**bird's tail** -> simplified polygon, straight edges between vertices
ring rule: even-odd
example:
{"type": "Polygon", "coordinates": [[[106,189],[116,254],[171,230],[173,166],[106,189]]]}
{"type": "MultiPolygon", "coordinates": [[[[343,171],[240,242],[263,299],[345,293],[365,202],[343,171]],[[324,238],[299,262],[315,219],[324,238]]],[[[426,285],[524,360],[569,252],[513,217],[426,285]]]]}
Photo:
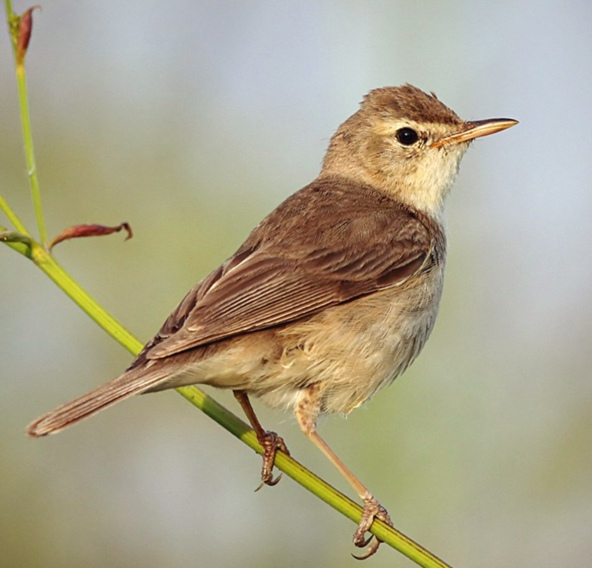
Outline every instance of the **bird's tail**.
{"type": "Polygon", "coordinates": [[[136,368],[125,373],[119,377],[92,391],[45,414],[27,426],[26,432],[29,436],[39,437],[58,432],[96,413],[136,394],[142,393],[165,381],[168,375],[161,372],[147,372],[136,368]]]}

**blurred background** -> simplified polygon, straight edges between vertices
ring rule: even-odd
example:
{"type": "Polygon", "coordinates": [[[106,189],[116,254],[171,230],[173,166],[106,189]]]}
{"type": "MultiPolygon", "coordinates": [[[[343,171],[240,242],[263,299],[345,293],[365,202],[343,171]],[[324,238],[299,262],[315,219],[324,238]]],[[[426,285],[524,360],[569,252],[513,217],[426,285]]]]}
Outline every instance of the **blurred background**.
{"type": "MultiPolygon", "coordinates": [[[[432,91],[464,118],[514,117],[522,123],[510,131],[476,142],[465,158],[448,206],[449,258],[440,318],[424,353],[404,377],[346,420],[332,416],[319,430],[389,510],[397,527],[456,567],[583,567],[592,555],[592,287],[591,242],[592,7],[589,2],[340,1],[265,2],[259,1],[96,2],[55,0],[37,12],[27,63],[39,173],[50,235],[76,223],[131,224],[136,237],[125,243],[122,235],[66,242],[55,249],[59,261],[141,340],[148,340],[187,290],[233,252],[259,220],[286,197],[315,178],[329,137],[371,88],[408,82],[432,91]]],[[[39,270],[5,246],[0,251],[0,565],[26,567],[111,567],[351,566],[353,525],[286,478],[276,488],[253,492],[258,483],[260,458],[173,392],[136,398],[55,437],[32,441],[23,434],[25,425],[41,413],[119,374],[132,358],[72,304],[39,270]]],[[[0,193],[33,230],[9,40],[5,31],[0,42],[0,193]]],[[[350,495],[351,490],[288,417],[257,408],[265,425],[282,433],[295,457],[350,495]]],[[[386,546],[367,565],[411,567],[412,563],[386,546]]],[[[214,396],[239,412],[228,392],[214,396]]],[[[19,1],[14,8],[20,13],[30,6],[19,1]]]]}

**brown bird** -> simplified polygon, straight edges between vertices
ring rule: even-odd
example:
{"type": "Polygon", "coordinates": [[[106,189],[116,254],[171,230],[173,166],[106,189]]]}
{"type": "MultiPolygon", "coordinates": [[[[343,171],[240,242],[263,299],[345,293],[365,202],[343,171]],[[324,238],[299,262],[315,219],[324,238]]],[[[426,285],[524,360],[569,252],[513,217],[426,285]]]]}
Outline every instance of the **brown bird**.
{"type": "MultiPolygon", "coordinates": [[[[402,373],[419,354],[433,328],[442,291],[446,246],[443,216],[444,202],[471,141],[516,125],[515,119],[493,119],[465,122],[435,97],[412,86],[377,88],[365,96],[360,109],[342,124],[331,139],[319,176],[276,208],[252,232],[235,254],[195,286],[185,297],[123,375],[36,420],[28,428],[29,435],[37,437],[59,431],[132,395],[194,384],[206,384],[233,390],[265,449],[261,482],[273,485],[272,467],[277,449],[287,451],[281,437],[262,428],[248,400],[251,394],[274,408],[292,410],[302,431],[328,458],[352,485],[364,503],[364,513],[353,540],[361,548],[371,543],[364,535],[376,517],[390,524],[388,513],[316,432],[319,414],[349,413],[402,373]]],[[[374,553],[381,541],[373,541],[364,558],[374,553]]]]}

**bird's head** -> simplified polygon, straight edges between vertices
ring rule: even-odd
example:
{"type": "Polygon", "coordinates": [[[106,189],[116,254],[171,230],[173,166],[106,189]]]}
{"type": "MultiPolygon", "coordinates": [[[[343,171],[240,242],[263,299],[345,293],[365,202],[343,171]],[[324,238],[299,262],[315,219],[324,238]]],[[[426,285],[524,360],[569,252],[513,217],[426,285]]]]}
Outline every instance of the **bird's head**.
{"type": "Polygon", "coordinates": [[[467,122],[446,106],[433,94],[428,94],[409,84],[398,87],[389,87],[372,90],[364,97],[359,110],[342,124],[333,137],[323,163],[322,175],[337,175],[371,185],[434,217],[440,217],[444,200],[456,176],[461,159],[473,139],[500,131],[514,125],[517,121],[510,119],[491,119],[467,122]]]}

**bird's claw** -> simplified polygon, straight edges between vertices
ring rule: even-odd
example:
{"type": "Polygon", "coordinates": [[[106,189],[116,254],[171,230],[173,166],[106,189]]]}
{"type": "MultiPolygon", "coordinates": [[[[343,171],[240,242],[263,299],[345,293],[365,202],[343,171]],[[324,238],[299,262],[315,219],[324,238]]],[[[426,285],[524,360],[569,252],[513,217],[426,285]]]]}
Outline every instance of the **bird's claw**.
{"type": "Polygon", "coordinates": [[[366,538],[366,534],[372,526],[374,519],[378,519],[384,522],[389,526],[393,526],[389,515],[386,509],[373,497],[364,498],[364,507],[362,516],[357,529],[354,534],[353,539],[354,545],[360,548],[367,548],[364,554],[359,556],[351,554],[353,557],[359,560],[364,560],[374,555],[377,551],[382,541],[371,534],[366,538]]]}
{"type": "Polygon", "coordinates": [[[279,450],[287,455],[291,455],[283,439],[275,432],[267,431],[261,436],[257,438],[263,448],[263,461],[261,473],[261,482],[255,491],[259,490],[265,485],[274,486],[280,481],[282,474],[280,473],[277,477],[273,478],[273,469],[276,455],[279,450]]]}

